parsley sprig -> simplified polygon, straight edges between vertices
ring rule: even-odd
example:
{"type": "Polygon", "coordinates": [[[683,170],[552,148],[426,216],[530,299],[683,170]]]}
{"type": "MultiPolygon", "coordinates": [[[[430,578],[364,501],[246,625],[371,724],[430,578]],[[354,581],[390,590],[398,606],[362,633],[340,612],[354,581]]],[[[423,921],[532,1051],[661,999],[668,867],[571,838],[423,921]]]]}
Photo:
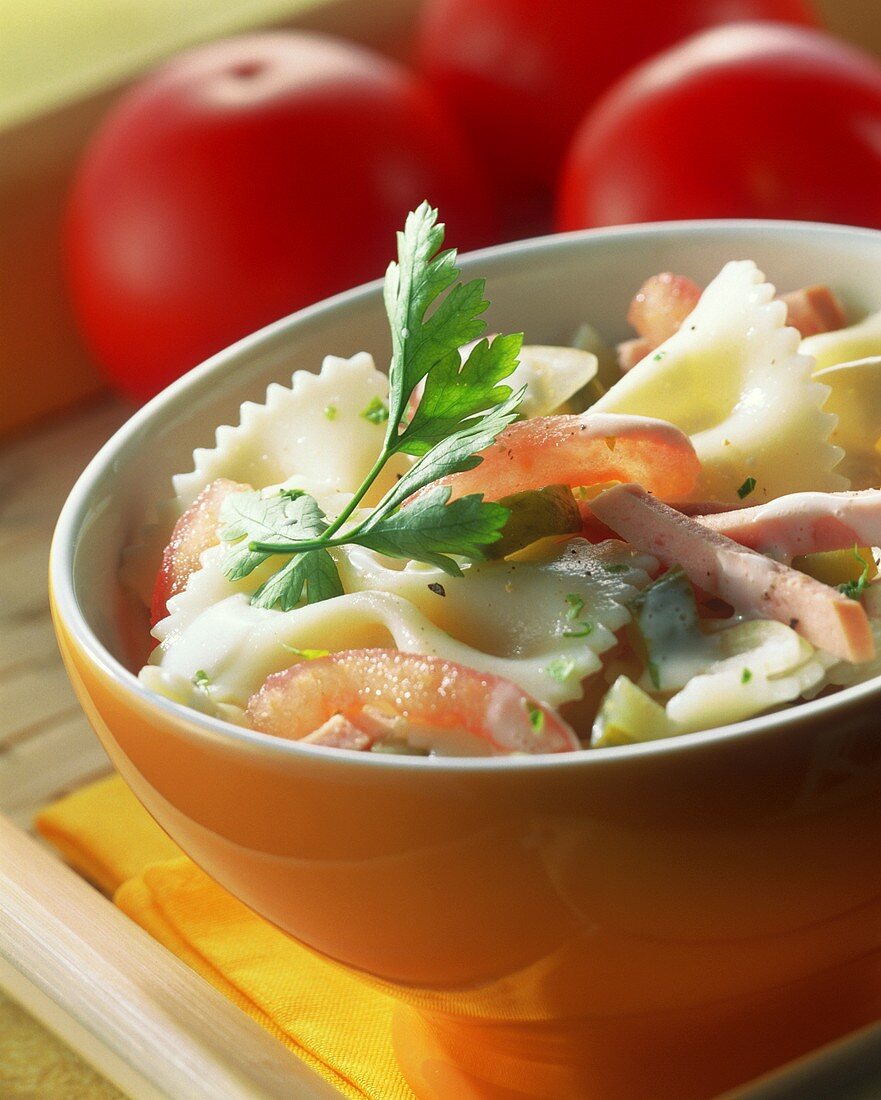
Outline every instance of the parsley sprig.
{"type": "Polygon", "coordinates": [[[362,545],[389,556],[433,564],[454,577],[462,572],[453,555],[478,561],[500,537],[510,510],[477,494],[450,501],[450,487],[436,486],[402,507],[415,494],[445,476],[478,466],[482,452],[516,416],[523,390],[515,394],[503,381],[515,370],[522,341],[521,334],[479,339],[463,364],[458,350],[484,333],[485,283],[480,278],[460,283],[455,250],[441,250],[445,227],[437,222],[437,211],[425,203],[408,216],[403,233],[398,233],[398,261],[389,265],[385,280],[384,297],[392,338],[387,415],[368,417],[387,426],[384,441],[374,465],[345,508],[329,521],[313,497],[299,490],[283,490],[268,498],[254,491],[231,494],[223,504],[221,538],[228,544],[222,568],[232,581],[246,577],[270,558],[279,558],[278,566],[251,597],[257,606],[290,610],[304,598],[312,604],[344,592],[330,548],[351,544],[362,545]],[[417,460],[365,518],[349,522],[391,457],[403,453],[417,460]],[[425,383],[416,411],[407,419],[408,404],[416,388],[425,383]]]}
{"type": "Polygon", "coordinates": [[[839,592],[854,600],[859,601],[868,582],[870,569],[870,563],[864,559],[858,546],[854,544],[853,551],[853,556],[859,565],[863,567],[859,577],[853,580],[838,585],[837,587],[839,592]]]}

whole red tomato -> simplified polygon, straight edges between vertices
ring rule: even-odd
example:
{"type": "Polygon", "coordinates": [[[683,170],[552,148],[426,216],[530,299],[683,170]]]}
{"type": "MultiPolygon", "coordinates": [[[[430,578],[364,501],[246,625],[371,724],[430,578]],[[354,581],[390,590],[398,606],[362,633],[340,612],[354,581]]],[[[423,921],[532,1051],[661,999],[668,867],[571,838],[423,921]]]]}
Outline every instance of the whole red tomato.
{"type": "Polygon", "coordinates": [[[416,50],[420,67],[452,108],[495,179],[499,195],[507,201],[536,203],[532,196],[553,186],[565,146],[587,109],[608,86],[636,64],[697,31],[731,20],[764,19],[816,24],[809,0],[645,0],[446,0],[426,0],[418,28],[416,50]]]}
{"type": "Polygon", "coordinates": [[[700,34],[634,71],[604,97],[576,134],[560,181],[558,228],[698,217],[775,217],[881,226],[881,67],[874,59],[818,31],[745,23],[700,34]]]}
{"type": "Polygon", "coordinates": [[[123,392],[143,400],[218,349],[262,325],[325,296],[381,275],[394,250],[394,235],[410,209],[426,198],[440,208],[451,242],[464,248],[486,243],[492,234],[485,186],[455,127],[423,81],[397,64],[354,45],[310,34],[268,33],[219,42],[181,54],[126,94],[105,122],[86,153],[71,195],[67,232],[67,263],[74,305],[89,345],[123,392]]]}

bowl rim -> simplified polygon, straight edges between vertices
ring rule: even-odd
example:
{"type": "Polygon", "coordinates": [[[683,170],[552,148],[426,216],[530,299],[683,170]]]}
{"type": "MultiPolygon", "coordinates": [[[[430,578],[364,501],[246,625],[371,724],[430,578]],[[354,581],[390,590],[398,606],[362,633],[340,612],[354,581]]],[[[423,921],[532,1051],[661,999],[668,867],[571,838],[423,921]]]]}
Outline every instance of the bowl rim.
{"type": "MultiPolygon", "coordinates": [[[[824,718],[881,694],[881,675],[824,697],[735,723],[646,742],[569,753],[478,757],[435,756],[429,757],[365,753],[340,748],[329,754],[326,749],[270,735],[210,716],[152,692],[104,646],[88,622],[76,596],[74,561],[77,538],[95,488],[151,421],[163,415],[207,379],[252,356],[270,342],[295,332],[300,326],[343,311],[376,295],[384,283],[381,277],[298,310],[251,333],[197,365],[137,410],[103,445],[76,480],[60,512],[51,543],[49,567],[50,597],[60,621],[92,664],[144,707],[191,737],[254,751],[280,761],[306,758],[370,768],[497,772],[523,769],[615,766],[624,760],[696,750],[715,744],[772,733],[808,718],[824,718]]],[[[640,238],[721,236],[770,231],[791,237],[875,240],[881,249],[881,230],[827,223],[754,219],[694,219],[685,221],[645,223],[578,230],[494,245],[462,255],[459,259],[462,272],[473,277],[482,263],[580,247],[585,240],[607,241],[640,238]]]]}

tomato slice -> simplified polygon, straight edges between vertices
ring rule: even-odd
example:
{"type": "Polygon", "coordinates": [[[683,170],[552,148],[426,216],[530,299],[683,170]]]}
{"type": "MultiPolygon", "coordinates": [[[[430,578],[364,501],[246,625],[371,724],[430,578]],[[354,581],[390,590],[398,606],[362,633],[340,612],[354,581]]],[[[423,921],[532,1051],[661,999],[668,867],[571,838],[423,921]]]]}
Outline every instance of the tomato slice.
{"type": "Polygon", "coordinates": [[[153,590],[151,605],[151,624],[155,624],[166,616],[168,599],[184,590],[191,574],[199,568],[202,553],[219,541],[217,533],[223,501],[232,493],[250,490],[251,486],[220,477],[207,486],[179,518],[173,529],[170,541],[163,552],[162,561],[153,590]]]}
{"type": "Polygon", "coordinates": [[[558,484],[579,487],[617,481],[638,483],[662,499],[686,498],[695,486],[700,466],[689,438],[679,429],[665,421],[639,416],[587,412],[579,415],[559,415],[512,423],[481,456],[483,461],[473,469],[448,476],[435,484],[451,486],[453,498],[481,492],[492,501],[520,492],[558,484]]]}
{"type": "Polygon", "coordinates": [[[247,719],[255,729],[281,737],[327,746],[367,750],[379,742],[405,742],[408,746],[448,755],[494,755],[572,752],[582,747],[573,730],[552,710],[536,701],[508,680],[434,657],[383,649],[347,650],[297,664],[270,676],[248,703],[247,719]]]}

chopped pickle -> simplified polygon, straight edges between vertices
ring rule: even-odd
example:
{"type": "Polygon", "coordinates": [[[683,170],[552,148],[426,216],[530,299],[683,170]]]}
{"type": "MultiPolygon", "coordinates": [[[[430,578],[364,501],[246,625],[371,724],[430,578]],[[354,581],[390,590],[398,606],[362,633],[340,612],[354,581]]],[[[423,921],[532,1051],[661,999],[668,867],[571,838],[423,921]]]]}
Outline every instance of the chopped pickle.
{"type": "Polygon", "coordinates": [[[597,748],[618,746],[660,739],[674,735],[675,730],[663,707],[626,676],[620,675],[604,697],[592,729],[591,746],[597,748]]]}
{"type": "Polygon", "coordinates": [[[547,536],[568,534],[580,531],[582,524],[579,509],[571,489],[567,486],[555,485],[538,490],[523,491],[500,499],[499,503],[510,510],[510,516],[506,522],[500,539],[486,547],[487,556],[496,559],[503,558],[547,536]]]}
{"type": "Polygon", "coordinates": [[[706,662],[706,645],[700,626],[696,600],[692,586],[682,569],[676,566],[643,590],[634,601],[633,610],[634,617],[630,631],[632,647],[644,661],[655,689],[659,691],[675,690],[683,685],[697,669],[696,664],[702,667],[706,662]]]}
{"type": "Polygon", "coordinates": [[[832,587],[858,581],[868,565],[867,581],[879,575],[870,547],[859,547],[845,550],[838,550],[808,554],[794,558],[792,564],[794,568],[832,587]]]}

